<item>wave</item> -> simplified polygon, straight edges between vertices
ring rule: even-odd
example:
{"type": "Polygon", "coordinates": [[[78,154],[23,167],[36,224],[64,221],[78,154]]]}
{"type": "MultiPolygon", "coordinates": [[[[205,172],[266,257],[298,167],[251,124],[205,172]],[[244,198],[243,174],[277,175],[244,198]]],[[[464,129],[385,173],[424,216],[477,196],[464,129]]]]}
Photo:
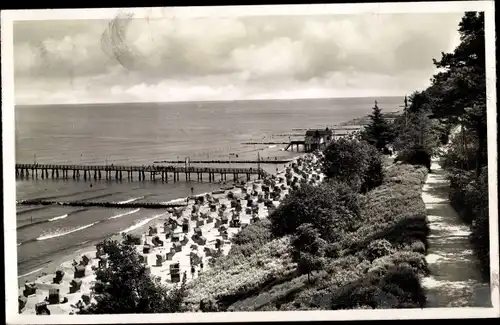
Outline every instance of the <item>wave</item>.
{"type": "Polygon", "coordinates": [[[141,209],[139,208],[137,208],[137,209],[120,214],[113,216],[108,218],[108,220],[119,218],[124,216],[136,213],[141,209]]]}
{"type": "Polygon", "coordinates": [[[50,221],[54,221],[66,218],[67,216],[68,218],[68,214],[65,214],[63,215],[49,219],[47,220],[50,221]]]}
{"type": "Polygon", "coordinates": [[[120,231],[119,234],[123,233],[127,233],[139,228],[145,225],[151,221],[160,217],[166,215],[166,213],[162,213],[162,214],[155,215],[149,218],[143,220],[129,227],[124,230],[120,231]]]}
{"type": "Polygon", "coordinates": [[[30,223],[20,226],[17,227],[16,230],[19,230],[34,226],[45,223],[49,222],[51,220],[40,220],[42,221],[38,221],[30,223]]]}
{"type": "Polygon", "coordinates": [[[63,236],[82,230],[90,227],[100,222],[101,221],[96,221],[96,222],[79,227],[68,231],[62,232],[55,232],[57,233],[43,235],[38,237],[36,240],[39,241],[50,239],[63,236]]]}
{"type": "Polygon", "coordinates": [[[139,197],[133,198],[130,199],[118,202],[116,203],[120,204],[123,204],[133,202],[144,198],[144,196],[139,197]]]}
{"type": "Polygon", "coordinates": [[[83,208],[85,209],[80,209],[70,212],[67,214],[56,217],[55,217],[48,219],[34,222],[30,223],[20,226],[17,227],[16,230],[19,230],[34,226],[41,224],[58,220],[63,219],[71,215],[88,210],[87,208],[83,208]]]}

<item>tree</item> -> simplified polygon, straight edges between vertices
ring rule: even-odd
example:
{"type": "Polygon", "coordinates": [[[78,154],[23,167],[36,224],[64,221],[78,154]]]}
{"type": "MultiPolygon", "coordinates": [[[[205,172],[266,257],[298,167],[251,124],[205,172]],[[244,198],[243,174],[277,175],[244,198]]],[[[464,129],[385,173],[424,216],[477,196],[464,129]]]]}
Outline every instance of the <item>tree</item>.
{"type": "Polygon", "coordinates": [[[310,276],[313,271],[322,269],[325,262],[323,257],[326,244],[324,240],[320,238],[320,233],[312,224],[306,223],[299,226],[295,235],[292,240],[292,257],[297,262],[299,273],[308,275],[308,281],[310,284],[310,276]]]}
{"type": "Polygon", "coordinates": [[[464,126],[462,130],[464,139],[468,134],[467,130],[477,136],[476,175],[480,175],[481,167],[487,164],[487,160],[485,156],[486,148],[486,78],[485,55],[484,12],[466,12],[459,25],[460,38],[461,42],[452,53],[442,53],[440,60],[433,60],[436,67],[444,70],[435,75],[432,80],[432,85],[428,90],[433,96],[432,107],[433,117],[446,118],[455,123],[460,123],[464,126]]]}
{"type": "Polygon", "coordinates": [[[396,135],[394,142],[394,148],[398,153],[399,159],[405,161],[407,156],[408,157],[412,156],[415,151],[420,150],[426,153],[429,157],[436,154],[439,146],[440,138],[440,128],[438,120],[430,120],[428,111],[419,111],[415,112],[407,112],[406,116],[401,116],[395,121],[396,135]]]}
{"type": "Polygon", "coordinates": [[[331,142],[324,151],[324,160],[322,168],[327,178],[346,183],[358,192],[365,192],[381,184],[383,177],[383,172],[381,156],[379,152],[372,146],[366,142],[353,139],[340,138],[331,142]]]}
{"type": "Polygon", "coordinates": [[[313,225],[319,232],[324,240],[331,242],[335,242],[341,236],[343,232],[355,230],[361,221],[359,196],[352,188],[345,183],[332,181],[316,186],[305,184],[285,198],[278,208],[269,215],[273,235],[277,237],[294,234],[302,224],[309,223],[313,225]]]}
{"type": "Polygon", "coordinates": [[[384,118],[381,110],[378,106],[376,100],[372,113],[370,116],[370,123],[366,127],[361,133],[362,139],[366,141],[380,150],[386,148],[387,144],[390,143],[393,137],[393,134],[391,126],[384,118]]]}
{"type": "Polygon", "coordinates": [[[102,251],[108,255],[108,266],[105,268],[101,268],[96,271],[96,280],[102,283],[102,290],[95,294],[95,302],[88,306],[81,309],[78,314],[114,314],[137,313],[166,313],[181,312],[183,309],[183,301],[186,295],[185,281],[178,287],[170,289],[160,283],[159,278],[154,278],[146,272],[146,266],[140,262],[138,253],[133,245],[123,244],[113,240],[106,240],[101,243],[102,251]]]}

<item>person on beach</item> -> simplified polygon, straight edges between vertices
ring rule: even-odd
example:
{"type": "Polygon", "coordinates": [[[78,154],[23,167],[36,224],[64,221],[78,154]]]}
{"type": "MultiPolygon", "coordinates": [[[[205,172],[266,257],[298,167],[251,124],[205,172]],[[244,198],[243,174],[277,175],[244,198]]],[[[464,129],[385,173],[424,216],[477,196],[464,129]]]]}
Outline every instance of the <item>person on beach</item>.
{"type": "Polygon", "coordinates": [[[200,264],[200,271],[204,270],[203,269],[203,265],[204,267],[203,262],[201,259],[200,264]]]}
{"type": "Polygon", "coordinates": [[[194,265],[192,265],[191,268],[191,273],[193,279],[196,271],[194,265]]]}

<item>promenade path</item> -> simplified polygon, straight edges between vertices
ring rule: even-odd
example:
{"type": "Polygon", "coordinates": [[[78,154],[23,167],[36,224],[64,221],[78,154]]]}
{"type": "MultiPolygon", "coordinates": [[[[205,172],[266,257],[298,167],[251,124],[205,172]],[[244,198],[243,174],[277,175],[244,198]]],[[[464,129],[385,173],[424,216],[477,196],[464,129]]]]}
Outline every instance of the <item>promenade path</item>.
{"type": "Polygon", "coordinates": [[[427,307],[433,308],[440,307],[490,307],[491,303],[489,283],[486,283],[482,280],[478,265],[479,261],[475,254],[468,238],[470,234],[470,227],[462,221],[455,210],[450,204],[448,196],[449,190],[449,184],[445,176],[445,172],[439,164],[437,159],[433,159],[431,169],[423,189],[422,197],[427,209],[429,225],[430,226],[429,247],[426,258],[431,272],[430,276],[423,279],[423,285],[427,293],[427,307]]]}

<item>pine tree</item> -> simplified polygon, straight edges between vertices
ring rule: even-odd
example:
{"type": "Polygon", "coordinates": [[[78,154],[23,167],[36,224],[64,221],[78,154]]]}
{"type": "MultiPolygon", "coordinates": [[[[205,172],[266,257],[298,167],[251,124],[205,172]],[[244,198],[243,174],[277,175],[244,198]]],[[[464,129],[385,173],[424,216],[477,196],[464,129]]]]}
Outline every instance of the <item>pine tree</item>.
{"type": "Polygon", "coordinates": [[[366,127],[362,134],[362,138],[380,150],[385,148],[392,140],[392,128],[386,121],[383,117],[382,110],[378,106],[377,101],[375,101],[372,114],[370,116],[370,124],[366,126],[366,127]]]}

